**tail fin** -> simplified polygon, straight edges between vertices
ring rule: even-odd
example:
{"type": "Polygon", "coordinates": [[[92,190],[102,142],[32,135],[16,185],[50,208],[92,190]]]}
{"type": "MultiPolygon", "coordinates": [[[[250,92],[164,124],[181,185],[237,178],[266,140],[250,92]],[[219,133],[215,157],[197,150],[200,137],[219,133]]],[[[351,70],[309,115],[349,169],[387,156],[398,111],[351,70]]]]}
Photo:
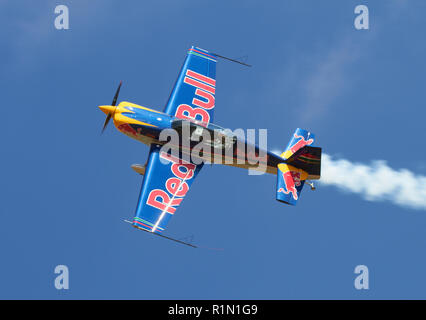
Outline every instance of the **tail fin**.
{"type": "Polygon", "coordinates": [[[314,134],[302,129],[298,128],[295,132],[286,149],[281,155],[283,159],[283,163],[278,164],[277,177],[277,191],[276,198],[277,200],[288,204],[295,205],[297,202],[304,185],[305,180],[310,179],[320,179],[321,155],[321,148],[311,146],[314,142],[315,138],[314,134]]]}

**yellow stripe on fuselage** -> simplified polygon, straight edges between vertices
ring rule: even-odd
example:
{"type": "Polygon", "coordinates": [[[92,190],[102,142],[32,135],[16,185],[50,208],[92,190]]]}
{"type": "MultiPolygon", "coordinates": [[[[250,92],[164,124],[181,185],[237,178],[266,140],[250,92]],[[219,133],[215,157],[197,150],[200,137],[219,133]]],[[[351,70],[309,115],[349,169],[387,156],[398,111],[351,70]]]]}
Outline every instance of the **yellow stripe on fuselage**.
{"type": "Polygon", "coordinates": [[[146,123],[130,117],[128,117],[122,114],[123,112],[130,113],[134,113],[134,112],[130,110],[125,108],[126,107],[130,107],[145,110],[156,113],[163,114],[162,112],[148,108],[129,102],[122,101],[117,107],[114,116],[114,123],[117,127],[120,125],[125,123],[130,124],[136,124],[153,127],[157,127],[158,126],[148,123],[146,123]]]}
{"type": "MultiPolygon", "coordinates": [[[[123,101],[118,106],[118,107],[122,107],[124,109],[125,106],[127,106],[140,109],[149,111],[165,115],[164,113],[157,110],[152,109],[145,107],[129,102],[123,101]]],[[[131,112],[128,110],[126,110],[126,112],[131,112]]]]}

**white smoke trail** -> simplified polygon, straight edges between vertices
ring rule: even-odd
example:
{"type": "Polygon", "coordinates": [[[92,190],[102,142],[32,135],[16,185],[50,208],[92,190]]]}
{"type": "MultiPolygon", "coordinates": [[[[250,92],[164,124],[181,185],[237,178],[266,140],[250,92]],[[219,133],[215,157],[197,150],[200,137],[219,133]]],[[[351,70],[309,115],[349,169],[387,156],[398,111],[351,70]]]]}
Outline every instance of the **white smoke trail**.
{"type": "Polygon", "coordinates": [[[408,207],[414,209],[426,210],[426,176],[417,175],[406,169],[395,170],[390,167],[382,160],[374,161],[369,165],[358,163],[353,163],[345,159],[339,159],[335,160],[327,154],[322,154],[322,163],[320,184],[333,186],[346,191],[359,194],[365,199],[371,201],[388,201],[403,207],[408,207]]]}

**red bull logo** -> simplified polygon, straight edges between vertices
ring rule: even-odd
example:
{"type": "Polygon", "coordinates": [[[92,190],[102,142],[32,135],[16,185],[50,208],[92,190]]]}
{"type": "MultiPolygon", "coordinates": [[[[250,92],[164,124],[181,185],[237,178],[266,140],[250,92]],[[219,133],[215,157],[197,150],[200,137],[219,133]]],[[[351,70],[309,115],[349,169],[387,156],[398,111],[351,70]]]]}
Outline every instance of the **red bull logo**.
{"type": "Polygon", "coordinates": [[[204,75],[198,73],[192,70],[188,69],[184,78],[184,83],[195,87],[195,95],[192,100],[192,105],[186,104],[184,103],[179,105],[176,111],[175,115],[177,118],[193,120],[198,120],[206,124],[210,123],[210,115],[208,111],[214,108],[215,104],[215,89],[216,81],[213,79],[204,75]]]}
{"type": "Polygon", "coordinates": [[[300,140],[296,142],[293,146],[290,147],[290,150],[293,154],[300,149],[307,145],[311,145],[314,141],[313,137],[307,140],[302,136],[300,136],[295,133],[294,136],[295,139],[299,139],[300,137],[300,140]]]}
{"type": "Polygon", "coordinates": [[[161,151],[160,157],[172,163],[170,169],[173,176],[168,179],[165,183],[165,188],[167,191],[160,189],[155,189],[151,190],[146,203],[162,211],[170,214],[174,214],[177,206],[179,206],[189,189],[189,185],[186,181],[191,179],[194,177],[196,166],[181,159],[175,157],[172,155],[161,151]]]}
{"type": "Polygon", "coordinates": [[[287,171],[282,173],[284,187],[279,188],[277,192],[283,192],[281,193],[287,194],[291,193],[294,200],[298,200],[298,196],[297,189],[301,184],[301,173],[299,172],[287,171]]]}

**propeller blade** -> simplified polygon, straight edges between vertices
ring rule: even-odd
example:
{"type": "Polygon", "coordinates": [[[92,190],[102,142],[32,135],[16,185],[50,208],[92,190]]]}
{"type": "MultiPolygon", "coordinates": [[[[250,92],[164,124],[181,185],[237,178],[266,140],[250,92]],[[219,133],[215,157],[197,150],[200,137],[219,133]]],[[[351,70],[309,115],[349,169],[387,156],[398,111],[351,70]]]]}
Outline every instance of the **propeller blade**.
{"type": "MultiPolygon", "coordinates": [[[[115,111],[115,107],[113,112],[109,111],[110,107],[106,106],[100,106],[101,110],[105,112],[108,110],[109,112],[108,113],[103,126],[101,133],[102,134],[106,128],[111,118],[114,115],[115,111]]],[[[111,106],[116,106],[117,101],[122,84],[122,82],[121,80],[114,96],[111,106]]]]}
{"type": "Polygon", "coordinates": [[[109,122],[112,116],[112,115],[113,114],[109,113],[106,118],[102,129],[101,134],[103,133],[109,122]]]}
{"type": "Polygon", "coordinates": [[[121,80],[117,89],[111,105],[114,106],[116,106],[116,104],[120,90],[122,83],[122,82],[121,80]]]}

